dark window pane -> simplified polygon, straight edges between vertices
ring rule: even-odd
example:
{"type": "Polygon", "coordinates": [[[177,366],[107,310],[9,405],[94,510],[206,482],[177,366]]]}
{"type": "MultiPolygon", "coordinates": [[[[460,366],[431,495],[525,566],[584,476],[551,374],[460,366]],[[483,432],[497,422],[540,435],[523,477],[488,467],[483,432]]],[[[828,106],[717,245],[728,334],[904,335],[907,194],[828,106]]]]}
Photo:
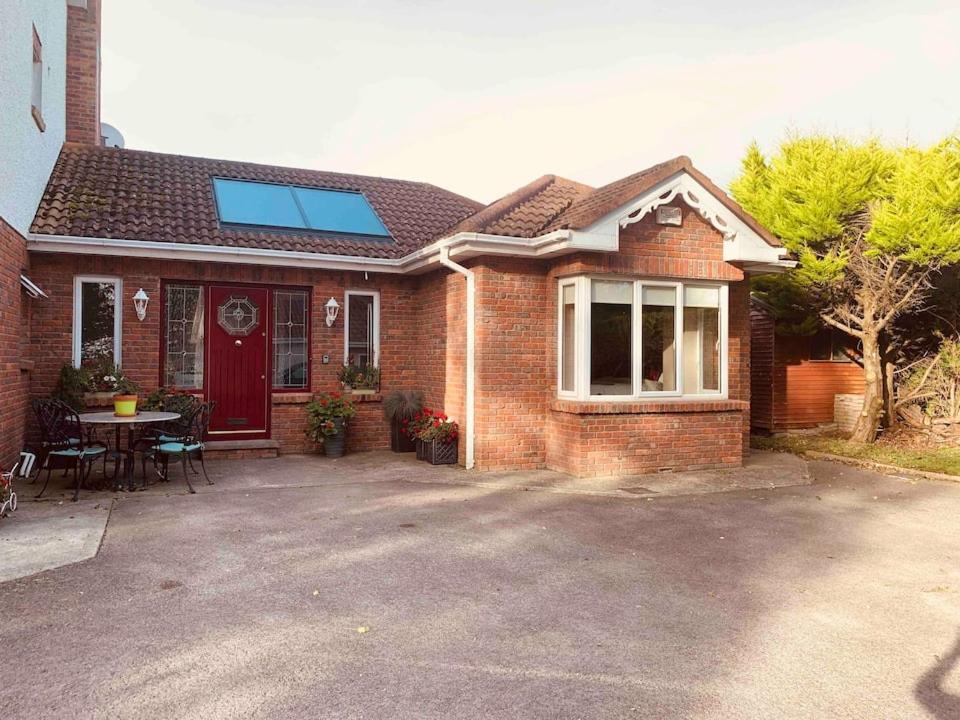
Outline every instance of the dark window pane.
{"type": "Polygon", "coordinates": [[[361,295],[355,294],[348,296],[348,351],[347,364],[362,368],[375,362],[374,354],[375,350],[374,325],[374,297],[370,295],[361,295]]]}
{"type": "Polygon", "coordinates": [[[822,329],[812,336],[810,342],[810,360],[830,360],[832,352],[831,347],[831,331],[828,329],[822,329]]]}
{"type": "Polygon", "coordinates": [[[591,281],[591,395],[632,395],[632,300],[633,284],[623,282],[591,281]]]}
{"type": "Polygon", "coordinates": [[[81,364],[92,363],[107,359],[111,362],[115,360],[115,287],[114,283],[83,282],[81,286],[81,322],[80,355],[81,364]]]}
{"type": "Polygon", "coordinates": [[[642,392],[676,391],[676,325],[676,289],[672,287],[644,286],[642,290],[642,392]]]}

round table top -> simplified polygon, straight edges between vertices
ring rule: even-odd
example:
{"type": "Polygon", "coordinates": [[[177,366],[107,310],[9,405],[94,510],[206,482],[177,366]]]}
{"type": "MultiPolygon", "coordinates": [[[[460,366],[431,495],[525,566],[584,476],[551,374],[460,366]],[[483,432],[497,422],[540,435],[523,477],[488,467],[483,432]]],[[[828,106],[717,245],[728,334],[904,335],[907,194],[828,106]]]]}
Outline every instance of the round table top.
{"type": "Polygon", "coordinates": [[[118,416],[110,411],[100,412],[83,413],[78,416],[82,423],[93,424],[107,424],[124,425],[170,421],[180,418],[180,414],[172,412],[150,411],[138,412],[136,416],[118,416]]]}

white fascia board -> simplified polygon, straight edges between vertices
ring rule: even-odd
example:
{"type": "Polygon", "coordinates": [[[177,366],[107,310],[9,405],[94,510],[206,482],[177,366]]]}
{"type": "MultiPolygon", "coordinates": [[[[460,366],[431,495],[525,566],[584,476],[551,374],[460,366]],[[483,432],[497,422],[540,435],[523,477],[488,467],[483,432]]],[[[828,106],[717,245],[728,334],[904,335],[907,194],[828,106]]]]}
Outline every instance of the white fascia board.
{"type": "Polygon", "coordinates": [[[566,230],[557,230],[534,238],[523,238],[469,232],[452,235],[400,258],[390,259],[292,251],[281,251],[265,249],[105,238],[94,238],[31,233],[28,239],[28,249],[33,252],[108,255],[189,261],[214,262],[401,274],[426,272],[440,266],[440,254],[446,250],[449,257],[468,258],[483,255],[493,255],[526,258],[546,258],[581,251],[616,252],[617,239],[615,234],[566,230]]]}
{"type": "Polygon", "coordinates": [[[640,220],[658,207],[670,203],[678,196],[716,229],[724,238],[723,248],[725,261],[733,263],[755,263],[778,264],[787,252],[784,248],[772,246],[691,175],[684,170],[680,170],[657,184],[646,193],[615,209],[587,228],[586,232],[604,235],[615,234],[619,237],[619,230],[640,220]]]}
{"type": "Polygon", "coordinates": [[[263,249],[117,239],[49,235],[32,233],[28,239],[28,249],[32,252],[42,252],[105,255],[151,258],[173,260],[263,265],[305,268],[365,271],[389,273],[402,273],[400,260],[292,251],[276,251],[263,249]]]}

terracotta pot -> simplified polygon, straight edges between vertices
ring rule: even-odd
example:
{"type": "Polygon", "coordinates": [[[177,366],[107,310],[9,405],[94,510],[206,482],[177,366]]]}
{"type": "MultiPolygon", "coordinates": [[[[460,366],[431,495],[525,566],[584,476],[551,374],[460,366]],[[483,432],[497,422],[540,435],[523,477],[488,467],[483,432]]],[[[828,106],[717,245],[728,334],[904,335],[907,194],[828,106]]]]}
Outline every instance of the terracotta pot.
{"type": "Polygon", "coordinates": [[[118,395],[113,396],[114,406],[114,414],[119,417],[132,417],[137,415],[138,395],[118,395]]]}

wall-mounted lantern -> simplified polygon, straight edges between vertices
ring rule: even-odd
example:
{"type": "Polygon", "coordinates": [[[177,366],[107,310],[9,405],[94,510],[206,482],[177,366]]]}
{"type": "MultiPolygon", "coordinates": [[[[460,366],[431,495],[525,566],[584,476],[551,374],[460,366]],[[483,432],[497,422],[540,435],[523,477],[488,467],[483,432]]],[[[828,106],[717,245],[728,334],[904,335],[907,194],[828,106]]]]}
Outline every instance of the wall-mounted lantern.
{"type": "Polygon", "coordinates": [[[335,298],[331,297],[325,305],[326,311],[326,324],[328,327],[332,327],[338,317],[340,306],[335,298]]]}
{"type": "Polygon", "coordinates": [[[133,297],[133,299],[137,317],[139,321],[143,321],[145,319],[147,306],[149,301],[149,297],[141,287],[133,297]]]}

